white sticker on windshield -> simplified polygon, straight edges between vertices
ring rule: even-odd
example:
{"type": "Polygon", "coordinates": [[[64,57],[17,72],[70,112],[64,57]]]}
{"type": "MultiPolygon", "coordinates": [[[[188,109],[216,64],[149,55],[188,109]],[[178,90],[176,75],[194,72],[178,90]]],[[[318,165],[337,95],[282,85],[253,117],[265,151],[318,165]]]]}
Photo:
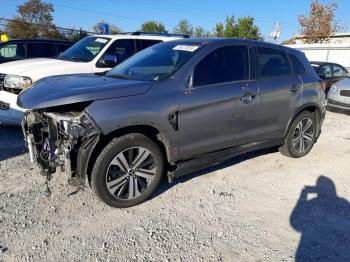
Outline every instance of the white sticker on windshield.
{"type": "Polygon", "coordinates": [[[193,52],[199,48],[199,46],[193,45],[178,45],[174,47],[173,50],[185,51],[189,52],[193,52]]]}
{"type": "Polygon", "coordinates": [[[98,38],[94,41],[105,44],[108,40],[106,39],[100,38],[98,38]]]}

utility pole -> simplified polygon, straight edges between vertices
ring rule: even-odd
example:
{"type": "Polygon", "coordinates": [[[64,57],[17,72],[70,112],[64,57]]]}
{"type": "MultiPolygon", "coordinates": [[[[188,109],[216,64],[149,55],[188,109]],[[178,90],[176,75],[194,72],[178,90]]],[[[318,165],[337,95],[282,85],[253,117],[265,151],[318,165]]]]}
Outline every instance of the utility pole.
{"type": "Polygon", "coordinates": [[[270,37],[271,37],[273,42],[276,43],[280,42],[279,41],[279,39],[281,35],[281,27],[279,22],[278,20],[275,24],[274,22],[274,31],[270,33],[270,37]]]}

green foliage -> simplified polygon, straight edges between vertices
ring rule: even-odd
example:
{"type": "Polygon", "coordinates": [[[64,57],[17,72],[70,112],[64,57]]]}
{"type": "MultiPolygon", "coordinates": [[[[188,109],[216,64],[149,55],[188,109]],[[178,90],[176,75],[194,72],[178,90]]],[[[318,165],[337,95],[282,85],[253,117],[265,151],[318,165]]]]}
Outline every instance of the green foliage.
{"type": "Polygon", "coordinates": [[[194,34],[194,30],[192,25],[190,24],[188,20],[184,19],[181,19],[177,26],[174,27],[173,32],[173,33],[178,34],[182,34],[186,35],[191,36],[194,34]]]}
{"type": "Polygon", "coordinates": [[[248,39],[261,40],[263,39],[261,35],[260,30],[258,26],[254,25],[254,18],[250,17],[242,17],[238,19],[238,21],[237,22],[234,16],[229,16],[226,18],[225,25],[218,21],[214,30],[214,36],[220,37],[235,38],[241,38],[248,39]]]}
{"type": "Polygon", "coordinates": [[[205,30],[203,27],[199,26],[195,28],[193,35],[195,37],[210,37],[211,35],[211,33],[205,30]]]}
{"type": "Polygon", "coordinates": [[[142,32],[154,32],[167,33],[167,31],[163,23],[152,20],[148,21],[146,21],[141,25],[140,30],[142,32]]]}
{"type": "Polygon", "coordinates": [[[238,33],[237,26],[235,21],[235,17],[233,16],[228,16],[226,19],[226,23],[224,31],[224,37],[229,37],[231,38],[238,37],[238,33]]]}
{"type": "Polygon", "coordinates": [[[215,27],[214,32],[214,36],[219,37],[224,37],[224,25],[220,22],[218,22],[215,27]]]}
{"type": "Polygon", "coordinates": [[[240,38],[258,40],[263,40],[263,38],[261,35],[259,27],[254,25],[254,18],[252,17],[243,17],[238,19],[238,22],[236,27],[237,31],[237,36],[240,38]]]}

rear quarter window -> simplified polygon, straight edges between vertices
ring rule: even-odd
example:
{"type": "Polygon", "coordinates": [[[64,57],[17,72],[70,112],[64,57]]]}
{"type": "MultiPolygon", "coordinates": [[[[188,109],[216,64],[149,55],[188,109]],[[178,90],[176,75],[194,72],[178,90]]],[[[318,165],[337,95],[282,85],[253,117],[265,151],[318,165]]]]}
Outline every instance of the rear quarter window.
{"type": "Polygon", "coordinates": [[[258,50],[258,70],[259,76],[263,78],[267,77],[271,77],[288,76],[292,74],[292,70],[291,65],[287,56],[285,52],[278,50],[270,48],[263,48],[259,47],[258,50]]]}
{"type": "Polygon", "coordinates": [[[306,74],[306,70],[305,68],[299,59],[294,55],[291,55],[290,53],[291,64],[292,62],[293,71],[295,75],[302,75],[306,74]]]}

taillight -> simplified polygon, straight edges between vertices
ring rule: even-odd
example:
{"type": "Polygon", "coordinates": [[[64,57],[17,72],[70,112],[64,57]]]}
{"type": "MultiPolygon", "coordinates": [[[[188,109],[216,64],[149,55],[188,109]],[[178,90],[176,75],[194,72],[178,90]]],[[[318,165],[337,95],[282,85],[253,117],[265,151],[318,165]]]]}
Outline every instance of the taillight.
{"type": "Polygon", "coordinates": [[[325,92],[326,90],[326,82],[322,80],[320,82],[320,86],[325,92]]]}

